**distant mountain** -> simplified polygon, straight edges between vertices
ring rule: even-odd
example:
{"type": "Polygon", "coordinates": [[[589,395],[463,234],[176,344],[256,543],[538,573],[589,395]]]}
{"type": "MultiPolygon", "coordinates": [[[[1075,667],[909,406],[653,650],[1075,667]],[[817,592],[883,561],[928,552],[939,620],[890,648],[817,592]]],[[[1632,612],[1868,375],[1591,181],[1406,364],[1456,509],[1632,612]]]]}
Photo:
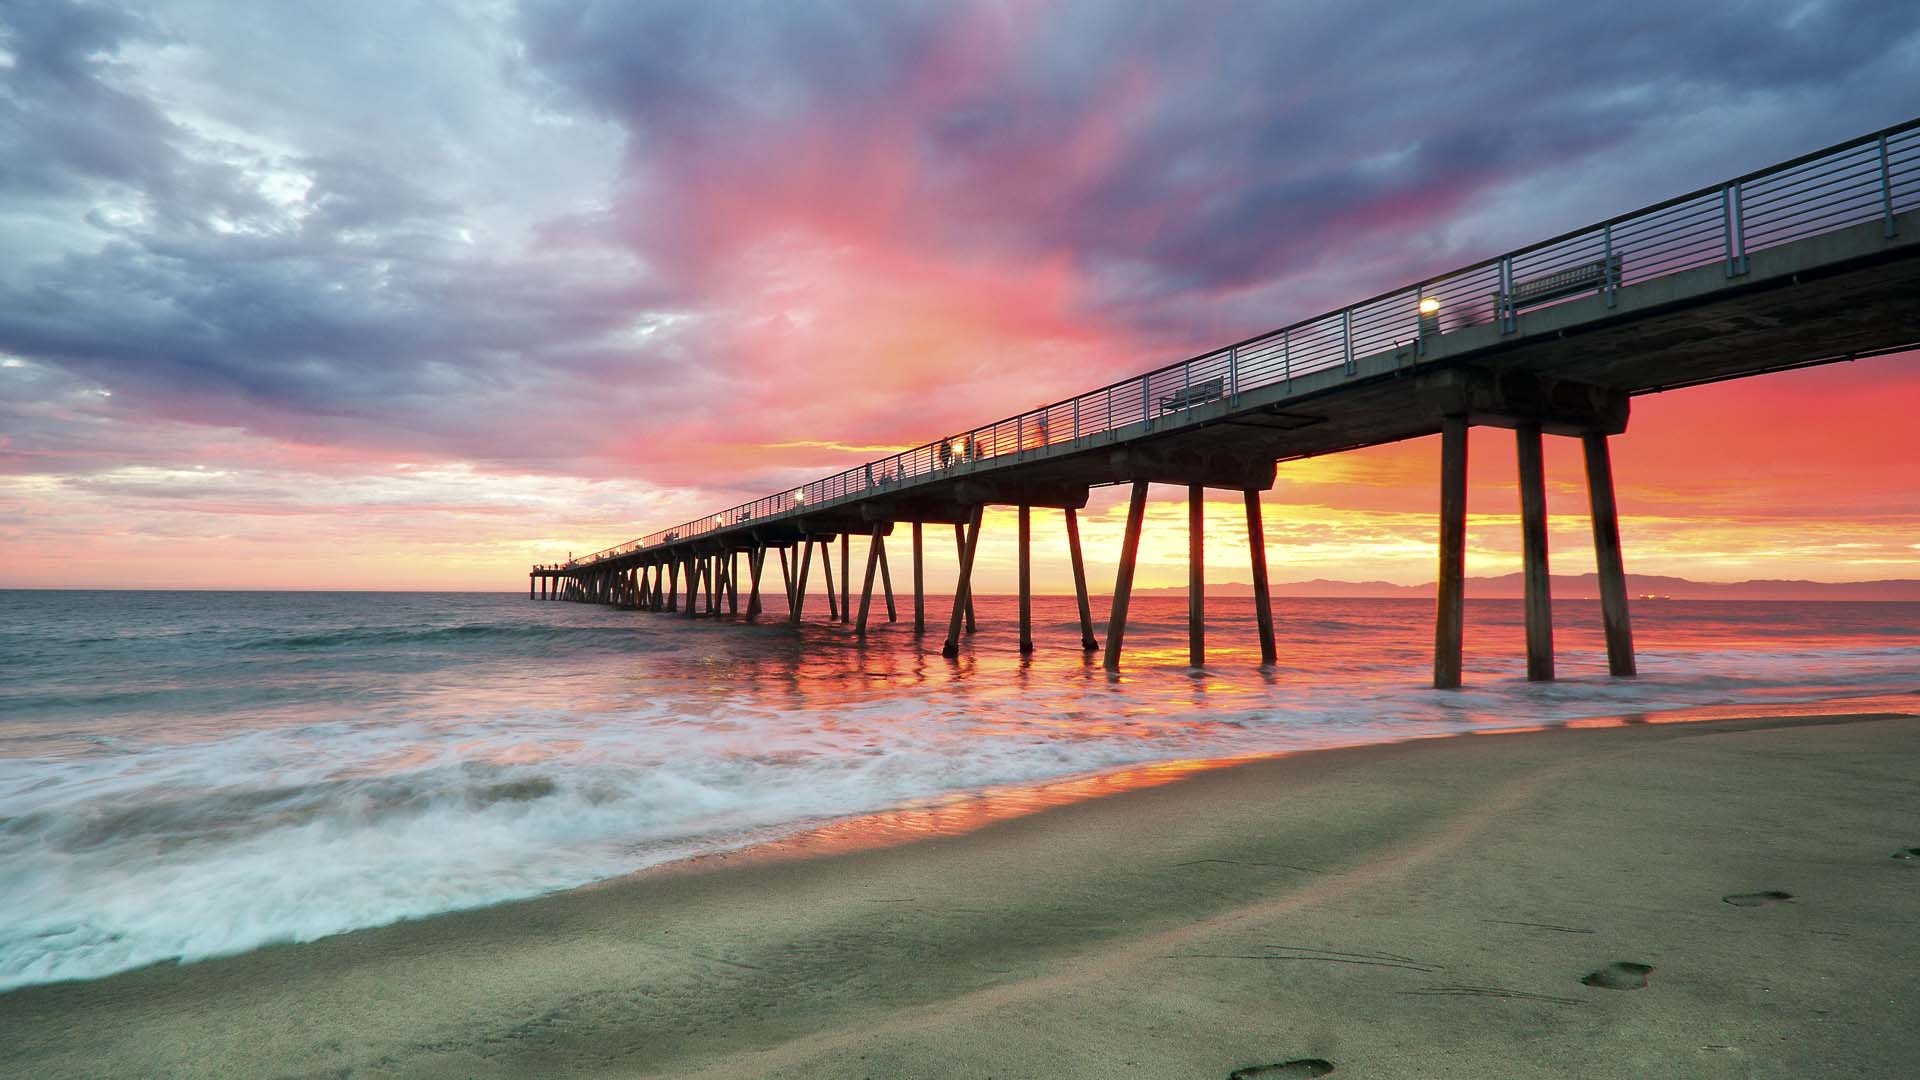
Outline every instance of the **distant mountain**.
{"type": "MultiPolygon", "coordinates": [[[[1785,601],[1920,601],[1920,579],[1891,579],[1840,583],[1768,579],[1728,583],[1696,582],[1682,577],[1627,574],[1629,596],[1671,599],[1785,601]]],[[[1315,578],[1307,581],[1274,583],[1272,594],[1285,597],[1369,598],[1432,598],[1435,585],[1405,586],[1383,581],[1355,582],[1315,578]]],[[[1515,573],[1493,577],[1469,577],[1465,592],[1469,599],[1520,598],[1523,594],[1523,575],[1515,573]]],[[[1599,593],[1597,573],[1554,575],[1550,586],[1555,598],[1597,598],[1599,593]]],[[[1250,583],[1209,583],[1209,595],[1251,596],[1250,583]]],[[[1147,595],[1185,595],[1185,587],[1137,588],[1136,593],[1147,595]]]]}

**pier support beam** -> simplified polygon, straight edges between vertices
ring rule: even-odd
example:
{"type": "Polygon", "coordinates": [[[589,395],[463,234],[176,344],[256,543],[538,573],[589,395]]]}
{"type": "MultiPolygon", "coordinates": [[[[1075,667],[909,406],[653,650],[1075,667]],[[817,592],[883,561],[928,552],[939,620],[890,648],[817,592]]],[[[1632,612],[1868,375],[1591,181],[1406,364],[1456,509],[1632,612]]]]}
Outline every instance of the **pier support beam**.
{"type": "Polygon", "coordinates": [[[870,538],[870,545],[858,617],[855,626],[856,635],[864,639],[866,635],[876,574],[884,554],[884,544],[883,525],[876,523],[873,527],[870,538]]]}
{"type": "MultiPolygon", "coordinates": [[[[966,595],[964,610],[966,633],[971,634],[977,632],[977,625],[972,597],[970,591],[966,595]]],[[[966,526],[956,523],[954,527],[957,554],[963,561],[966,557],[966,526]]],[[[982,508],[975,506],[969,513],[976,513],[982,508]]]]}
{"type": "Polygon", "coordinates": [[[698,555],[690,554],[687,559],[687,590],[682,614],[689,620],[697,616],[701,596],[701,584],[703,561],[698,555]]]}
{"type": "Polygon", "coordinates": [[[1607,645],[1610,673],[1615,676],[1632,676],[1637,673],[1618,525],[1618,515],[1607,434],[1589,431],[1582,436],[1588,486],[1605,636],[1607,645]]]}
{"type": "Polygon", "coordinates": [[[971,575],[976,555],[984,506],[976,505],[969,509],[969,520],[964,533],[961,547],[955,597],[950,620],[949,632],[942,651],[944,658],[957,658],[959,642],[963,621],[971,609],[971,575]]]}
{"type": "Polygon", "coordinates": [[[669,613],[677,611],[679,587],[680,564],[678,559],[669,555],[669,577],[665,609],[669,613]]]}
{"type": "Polygon", "coordinates": [[[923,542],[923,524],[916,519],[911,527],[912,567],[914,614],[914,634],[920,635],[925,633],[925,604],[923,542]]]}
{"type": "Polygon", "coordinates": [[[1018,580],[1019,650],[1022,654],[1031,654],[1034,650],[1032,635],[1031,570],[1031,507],[1022,503],[1018,508],[1017,542],[1018,552],[1018,580]]]}
{"type": "Polygon", "coordinates": [[[1551,615],[1547,520],[1541,426],[1529,423],[1517,426],[1516,434],[1522,526],[1527,678],[1532,681],[1551,681],[1554,677],[1553,633],[1551,615]]]}
{"type": "Polygon", "coordinates": [[[789,567],[788,548],[783,546],[777,550],[781,572],[784,593],[790,614],[794,604],[793,572],[789,567]]]}
{"type": "Polygon", "coordinates": [[[850,620],[850,533],[842,532],[839,539],[841,583],[839,620],[844,624],[850,620]]]}
{"type": "Polygon", "coordinates": [[[1467,486],[1468,421],[1466,415],[1448,415],[1442,420],[1439,550],[1434,668],[1434,688],[1451,689],[1461,686],[1464,601],[1464,569],[1467,486]]]}
{"type": "Polygon", "coordinates": [[[806,595],[806,587],[811,562],[814,543],[802,540],[798,554],[799,563],[795,579],[792,601],[790,607],[790,622],[796,625],[800,623],[806,595]]]}
{"type": "Polygon", "coordinates": [[[1263,510],[1259,489],[1248,489],[1244,493],[1250,561],[1257,627],[1263,666],[1272,666],[1278,663],[1264,539],[1263,510]]]}
{"type": "Polygon", "coordinates": [[[829,540],[820,540],[819,546],[828,603],[830,621],[841,621],[842,610],[836,589],[832,563],[832,553],[829,540]]]}
{"type": "Polygon", "coordinates": [[[1076,510],[1068,507],[1064,512],[1071,565],[1074,579],[1082,639],[1083,651],[1095,651],[1100,647],[1093,634],[1089,599],[1076,510]]]}
{"type": "Polygon", "coordinates": [[[1188,592],[1189,624],[1189,662],[1192,667],[1199,668],[1205,665],[1205,633],[1204,510],[1205,487],[1197,484],[1188,487],[1189,519],[1189,588],[1188,592]]]}
{"type": "Polygon", "coordinates": [[[880,548],[879,565],[879,570],[887,611],[888,623],[898,622],[897,610],[891,580],[887,551],[883,543],[880,548]]]}
{"type": "Polygon", "coordinates": [[[749,622],[753,621],[761,614],[760,585],[764,565],[766,550],[765,545],[758,545],[748,552],[748,567],[750,583],[746,617],[749,622]]]}
{"type": "Polygon", "coordinates": [[[1108,628],[1104,665],[1108,671],[1118,671],[1148,490],[1148,481],[1137,480],[1133,484],[1108,628]]]}

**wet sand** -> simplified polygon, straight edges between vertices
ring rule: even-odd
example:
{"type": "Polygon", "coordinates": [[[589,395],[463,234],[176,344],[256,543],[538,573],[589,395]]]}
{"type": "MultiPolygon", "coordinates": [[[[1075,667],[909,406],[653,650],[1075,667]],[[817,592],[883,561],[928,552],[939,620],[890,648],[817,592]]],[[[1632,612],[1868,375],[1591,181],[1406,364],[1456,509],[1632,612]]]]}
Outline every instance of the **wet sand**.
{"type": "MultiPolygon", "coordinates": [[[[1184,780],[1000,821],[967,834],[809,858],[725,857],[550,897],[210,961],[0,995],[0,1074],[24,1077],[205,1076],[1225,1077],[1246,1067],[1323,1060],[1341,1077],[1910,1077],[1920,1056],[1920,858],[1897,858],[1920,842],[1920,718],[1830,716],[1540,732],[1324,751],[1197,773],[1184,780]]],[[[1323,1075],[1306,1063],[1272,1077],[1323,1075]]]]}

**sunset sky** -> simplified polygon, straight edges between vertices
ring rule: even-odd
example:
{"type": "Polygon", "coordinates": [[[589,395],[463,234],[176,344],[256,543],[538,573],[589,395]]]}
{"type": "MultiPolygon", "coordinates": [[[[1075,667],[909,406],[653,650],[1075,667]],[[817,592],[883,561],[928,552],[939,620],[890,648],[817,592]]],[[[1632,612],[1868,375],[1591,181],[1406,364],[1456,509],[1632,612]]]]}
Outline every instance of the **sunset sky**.
{"type": "MultiPolygon", "coordinates": [[[[1920,4],[1861,2],[1402,5],[1366,3],[633,3],[617,1],[83,4],[15,0],[0,7],[0,586],[524,589],[527,564],[593,550],[1920,114],[1920,4]]],[[[1920,577],[1920,353],[1640,398],[1615,454],[1628,571],[1702,579],[1920,577]]],[[[1274,576],[1426,582],[1433,577],[1438,446],[1425,440],[1284,466],[1266,504],[1274,576]]],[[[1511,432],[1473,431],[1469,572],[1517,570],[1519,541],[1511,432]]],[[[1554,570],[1593,569],[1577,444],[1548,440],[1554,570]]],[[[1140,583],[1184,583],[1184,492],[1168,487],[1152,503],[1140,583]]],[[[1098,490],[1084,526],[1097,588],[1110,584],[1123,506],[1098,490]]],[[[1223,497],[1213,512],[1212,580],[1246,580],[1239,501],[1223,497]]],[[[1011,512],[988,517],[981,589],[1011,584],[1011,512]]],[[[1045,588],[1066,584],[1057,514],[1040,513],[1045,588]]]]}

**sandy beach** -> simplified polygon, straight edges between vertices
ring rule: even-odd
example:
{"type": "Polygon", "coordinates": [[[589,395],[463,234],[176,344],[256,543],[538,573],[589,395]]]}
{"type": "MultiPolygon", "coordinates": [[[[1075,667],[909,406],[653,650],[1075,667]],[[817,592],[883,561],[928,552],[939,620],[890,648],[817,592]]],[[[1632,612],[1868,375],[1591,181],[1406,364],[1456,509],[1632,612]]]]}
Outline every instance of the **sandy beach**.
{"type": "MultiPolygon", "coordinates": [[[[1651,725],[1468,737],[1315,752],[1196,773],[1185,779],[1004,820],[962,835],[805,857],[724,856],[554,896],[183,966],[161,965],[97,981],[28,988],[0,997],[1,1072],[17,1077],[336,1076],[1227,1077],[1238,1069],[1317,1060],[1357,1077],[1910,1077],[1920,1054],[1920,858],[1899,858],[1920,843],[1920,718],[1879,714],[1651,725]]],[[[1303,1064],[1257,1076],[1322,1075],[1303,1064]]]]}

